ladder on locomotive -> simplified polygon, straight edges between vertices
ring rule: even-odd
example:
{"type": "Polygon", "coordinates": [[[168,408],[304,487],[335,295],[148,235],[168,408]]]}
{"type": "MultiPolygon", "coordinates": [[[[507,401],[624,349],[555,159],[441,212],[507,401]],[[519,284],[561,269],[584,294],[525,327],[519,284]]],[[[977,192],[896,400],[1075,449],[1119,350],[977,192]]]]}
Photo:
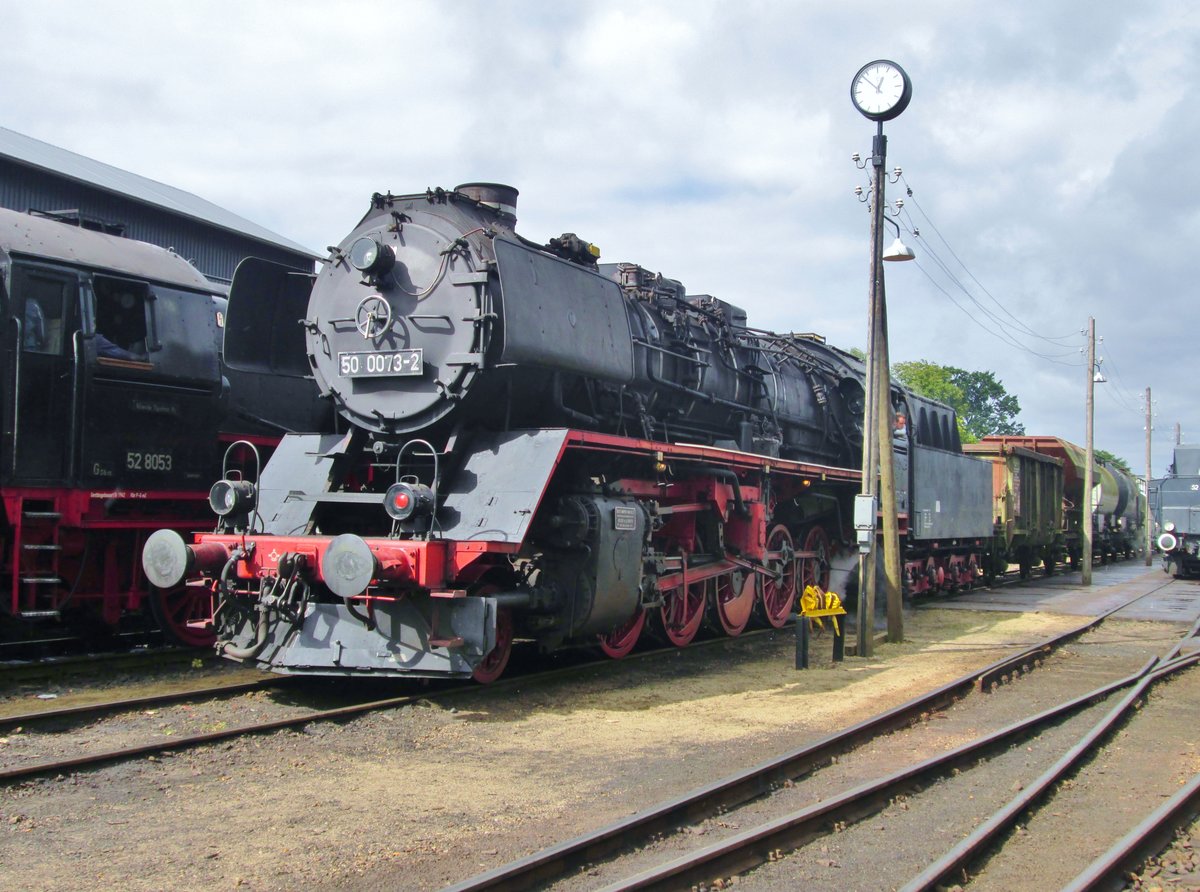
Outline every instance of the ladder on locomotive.
{"type": "Polygon", "coordinates": [[[11,614],[29,619],[55,618],[59,616],[59,588],[63,581],[60,572],[60,557],[63,549],[59,539],[61,513],[54,497],[32,498],[19,496],[9,561],[11,601],[11,614]]]}

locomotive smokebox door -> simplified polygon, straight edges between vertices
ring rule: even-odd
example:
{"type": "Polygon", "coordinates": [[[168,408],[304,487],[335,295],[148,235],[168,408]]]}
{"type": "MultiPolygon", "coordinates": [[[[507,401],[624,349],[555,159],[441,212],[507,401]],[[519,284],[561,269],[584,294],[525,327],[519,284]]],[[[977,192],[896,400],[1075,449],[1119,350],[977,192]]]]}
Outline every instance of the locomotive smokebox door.
{"type": "Polygon", "coordinates": [[[357,427],[391,436],[425,429],[450,413],[461,401],[470,399],[471,383],[483,362],[491,316],[483,307],[488,299],[489,271],[477,267],[477,256],[458,221],[409,209],[413,214],[371,213],[342,244],[319,277],[306,313],[306,347],[314,375],[324,394],[334,394],[340,412],[357,427]]]}

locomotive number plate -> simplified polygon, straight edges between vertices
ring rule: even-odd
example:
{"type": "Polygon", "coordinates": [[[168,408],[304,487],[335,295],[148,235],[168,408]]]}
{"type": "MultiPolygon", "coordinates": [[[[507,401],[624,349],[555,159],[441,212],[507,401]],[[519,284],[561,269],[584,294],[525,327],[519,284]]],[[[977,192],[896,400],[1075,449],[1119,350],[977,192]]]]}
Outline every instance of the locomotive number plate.
{"type": "Polygon", "coordinates": [[[423,373],[423,350],[418,348],[412,349],[382,352],[338,352],[340,377],[363,377],[416,376],[423,373]]]}

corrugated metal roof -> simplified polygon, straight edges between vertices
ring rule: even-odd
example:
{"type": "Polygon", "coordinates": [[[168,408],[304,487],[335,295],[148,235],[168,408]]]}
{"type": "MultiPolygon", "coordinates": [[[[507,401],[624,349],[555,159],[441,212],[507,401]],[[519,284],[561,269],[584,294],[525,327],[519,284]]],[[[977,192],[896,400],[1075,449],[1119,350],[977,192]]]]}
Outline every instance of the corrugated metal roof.
{"type": "Polygon", "coordinates": [[[164,209],[260,241],[314,257],[322,256],[309,249],[195,195],[4,128],[0,126],[0,154],[26,164],[164,209]]]}

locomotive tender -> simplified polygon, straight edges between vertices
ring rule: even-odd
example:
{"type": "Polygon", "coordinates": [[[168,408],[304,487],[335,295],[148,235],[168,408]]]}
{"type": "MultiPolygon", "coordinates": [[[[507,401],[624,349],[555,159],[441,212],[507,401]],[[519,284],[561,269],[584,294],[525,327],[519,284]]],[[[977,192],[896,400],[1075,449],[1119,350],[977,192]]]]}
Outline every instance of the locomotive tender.
{"type": "MultiPolygon", "coordinates": [[[[219,528],[188,543],[172,530],[154,534],[142,555],[146,573],[160,588],[181,585],[212,600],[218,650],[227,656],[289,673],[498,677],[515,637],[535,640],[546,650],[567,642],[595,641],[614,658],[630,652],[647,624],[676,646],[689,643],[703,624],[738,635],[755,614],[777,628],[789,620],[798,589],[828,582],[830,558],[848,540],[862,444],[863,364],[815,336],[774,334],[748,327],[743,310],[631,263],[599,264],[596,248],[570,232],[541,246],[515,233],[516,189],[490,183],[401,196],[376,194],[364,219],[331,253],[318,277],[305,277],[261,261],[243,261],[232,285],[225,348],[228,363],[247,370],[312,377],[352,428],[345,436],[288,435],[258,479],[223,478],[210,494],[219,528]]],[[[974,580],[991,533],[989,464],[962,455],[953,410],[896,388],[893,393],[898,494],[909,578],[923,591],[974,580]]]]}
{"type": "Polygon", "coordinates": [[[0,483],[3,500],[3,589],[0,617],[8,626],[5,637],[24,637],[48,622],[73,619],[92,629],[98,621],[111,628],[149,604],[166,632],[192,645],[211,642],[211,632],[187,626],[199,606],[182,586],[151,592],[136,558],[148,533],[163,527],[189,532],[212,525],[206,495],[229,444],[251,436],[264,450],[278,440],[281,429],[328,427],[328,410],[292,382],[273,382],[223,369],[218,353],[226,299],[187,261],[166,249],[42,217],[0,209],[0,295],[5,326],[0,351],[5,377],[0,483]]]}

